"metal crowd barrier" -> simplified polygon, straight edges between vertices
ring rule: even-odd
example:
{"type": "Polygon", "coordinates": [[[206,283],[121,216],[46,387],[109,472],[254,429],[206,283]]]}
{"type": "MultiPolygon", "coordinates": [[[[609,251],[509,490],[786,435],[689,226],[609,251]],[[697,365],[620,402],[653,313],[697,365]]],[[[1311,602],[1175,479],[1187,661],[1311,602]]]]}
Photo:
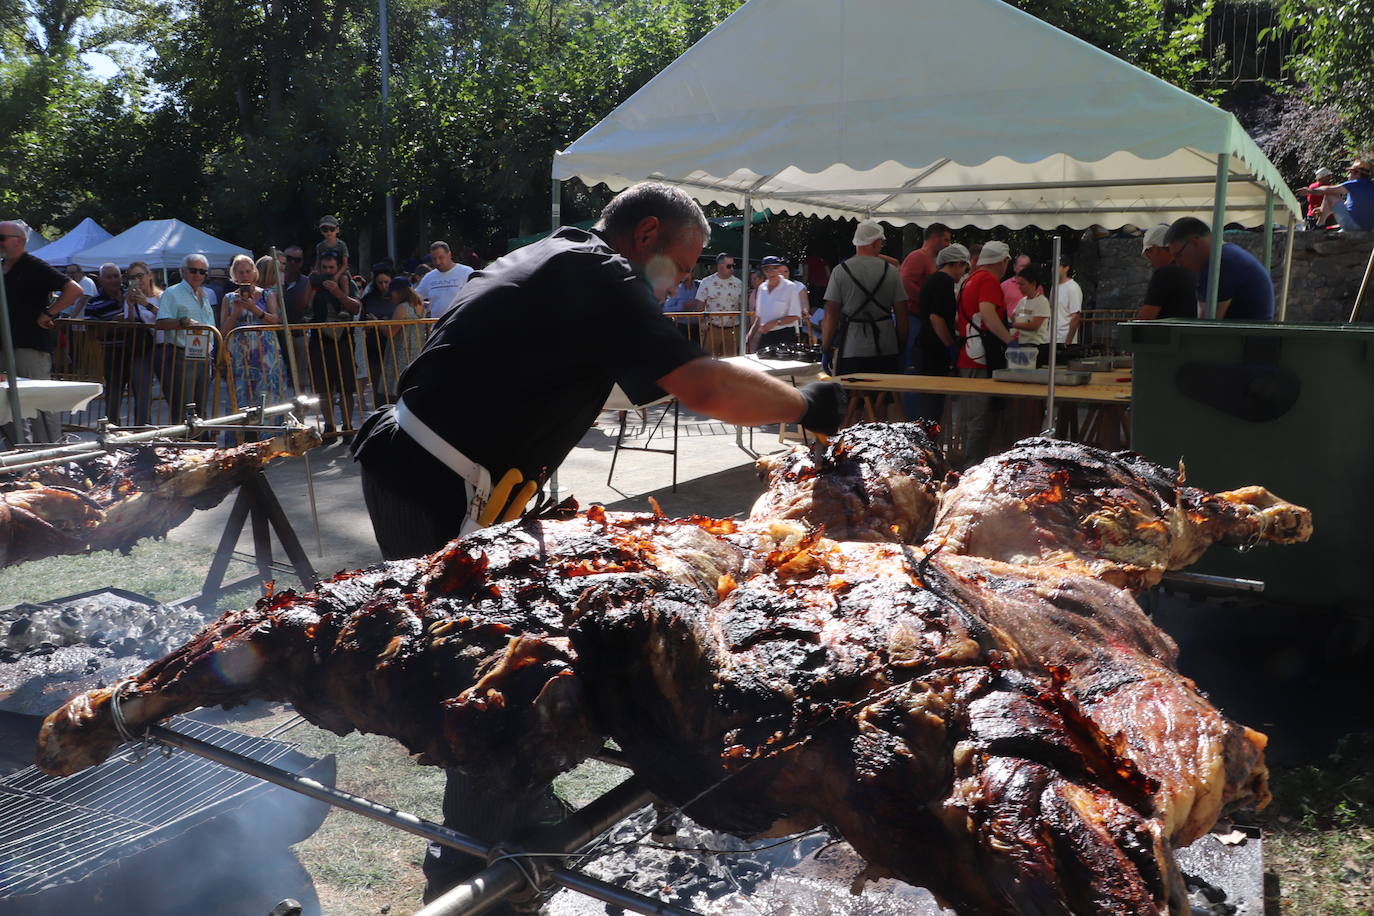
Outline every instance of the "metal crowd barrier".
{"type": "Polygon", "coordinates": [[[201,330],[211,337],[210,355],[202,359],[186,359],[171,340],[175,331],[159,332],[142,322],[57,319],[58,343],[53,355],[53,378],[100,382],[106,391],[84,410],[65,414],[64,425],[93,431],[102,416],[119,426],[170,426],[183,421],[185,404],[194,403],[200,416],[217,416],[223,406],[217,357],[223,352],[223,340],[217,329],[207,327],[201,330]]]}
{"type": "Polygon", "coordinates": [[[258,404],[265,395],[270,404],[279,399],[274,394],[316,394],[326,437],[353,431],[370,411],[396,400],[399,375],[418,354],[437,318],[319,322],[292,325],[290,336],[278,326],[241,326],[226,334],[222,364],[227,398],[232,409],[258,404]],[[296,363],[301,379],[292,379],[286,350],[288,339],[296,352],[296,363]]]}

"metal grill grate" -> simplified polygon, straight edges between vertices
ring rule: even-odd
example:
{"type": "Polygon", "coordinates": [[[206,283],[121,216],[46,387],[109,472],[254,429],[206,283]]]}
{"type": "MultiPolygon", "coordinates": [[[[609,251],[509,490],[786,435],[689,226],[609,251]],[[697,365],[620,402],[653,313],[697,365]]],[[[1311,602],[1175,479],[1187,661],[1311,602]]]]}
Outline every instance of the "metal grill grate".
{"type": "MultiPolygon", "coordinates": [[[[108,863],[111,854],[120,854],[179,822],[195,819],[212,808],[251,792],[268,788],[261,781],[184,752],[166,756],[153,748],[138,765],[131,765],[137,748],[126,746],[100,765],[68,777],[56,779],[31,766],[0,780],[0,898],[36,893],[55,884],[75,882],[108,863]]],[[[290,766],[306,759],[281,741],[245,735],[178,716],[168,724],[176,730],[266,763],[290,766]]]]}

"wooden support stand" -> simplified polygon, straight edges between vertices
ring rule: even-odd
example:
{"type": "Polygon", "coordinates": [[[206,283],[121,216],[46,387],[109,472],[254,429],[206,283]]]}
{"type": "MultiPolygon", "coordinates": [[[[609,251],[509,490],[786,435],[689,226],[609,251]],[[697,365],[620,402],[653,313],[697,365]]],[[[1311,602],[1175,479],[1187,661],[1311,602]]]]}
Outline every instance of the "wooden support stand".
{"type": "Polygon", "coordinates": [[[319,580],[290,522],[265,476],[259,471],[244,481],[240,487],[196,604],[201,604],[222,592],[224,577],[246,522],[251,519],[255,557],[260,582],[275,580],[276,565],[272,555],[271,530],[275,533],[304,589],[312,589],[319,580]]]}

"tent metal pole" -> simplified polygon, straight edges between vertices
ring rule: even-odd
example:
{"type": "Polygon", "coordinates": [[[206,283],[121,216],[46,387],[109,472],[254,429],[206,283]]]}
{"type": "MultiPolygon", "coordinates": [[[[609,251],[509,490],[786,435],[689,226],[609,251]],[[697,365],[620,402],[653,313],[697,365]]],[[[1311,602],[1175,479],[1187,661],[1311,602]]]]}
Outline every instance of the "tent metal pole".
{"type": "MultiPolygon", "coordinates": [[[[750,247],[750,231],[752,220],[752,197],[746,193],[742,206],[744,220],[742,230],[741,268],[737,273],[741,280],[740,320],[737,330],[739,356],[745,356],[747,351],[746,327],[750,281],[749,251],[750,247]]],[[[739,448],[744,449],[743,427],[736,425],[736,443],[739,448]]]]}
{"type": "Polygon", "coordinates": [[[1056,425],[1055,409],[1058,329],[1059,317],[1058,300],[1061,252],[1061,237],[1055,234],[1052,245],[1051,286],[1050,306],[1051,310],[1049,339],[1050,343],[1045,421],[1045,434],[1052,437],[1055,433],[1056,425]]]}
{"type": "Polygon", "coordinates": [[[1276,320],[1280,322],[1286,321],[1286,317],[1291,277],[1292,261],[1295,239],[1297,216],[1290,211],[1288,215],[1287,226],[1287,236],[1285,244],[1284,266],[1279,298],[1276,320]]]}
{"type": "MultiPolygon", "coordinates": [[[[390,175],[391,149],[390,99],[389,80],[390,62],[388,12],[387,0],[379,0],[380,87],[381,92],[383,162],[390,175]]],[[[394,216],[394,199],[389,186],[385,196],[385,224],[388,258],[394,265],[397,257],[394,216]]]]}
{"type": "MultiPolygon", "coordinates": [[[[561,180],[551,175],[551,185],[550,234],[558,230],[561,223],[561,180]]],[[[548,485],[550,499],[556,503],[559,495],[558,476],[558,469],[554,468],[550,475],[548,485]]]]}
{"type": "Polygon", "coordinates": [[[3,280],[3,271],[4,259],[0,257],[0,339],[3,343],[3,352],[7,383],[7,393],[15,434],[10,446],[15,447],[27,443],[27,438],[17,383],[17,374],[9,306],[3,280]]]}
{"type": "Polygon", "coordinates": [[[1209,261],[1206,308],[1204,317],[1208,320],[1216,320],[1221,256],[1224,242],[1226,204],[1229,176],[1229,154],[1223,152],[1218,160],[1212,223],[1212,243],[1209,261]]]}
{"type": "Polygon", "coordinates": [[[742,288],[740,308],[739,341],[738,355],[743,356],[747,353],[746,326],[748,319],[748,298],[750,283],[749,253],[750,247],[750,231],[752,220],[752,196],[745,195],[743,206],[744,222],[742,233],[742,288]]]}
{"type": "Polygon", "coordinates": [[[1273,189],[1269,188],[1266,192],[1266,203],[1264,233],[1264,249],[1265,253],[1264,262],[1266,272],[1272,273],[1272,266],[1273,226],[1275,197],[1273,189]]]}

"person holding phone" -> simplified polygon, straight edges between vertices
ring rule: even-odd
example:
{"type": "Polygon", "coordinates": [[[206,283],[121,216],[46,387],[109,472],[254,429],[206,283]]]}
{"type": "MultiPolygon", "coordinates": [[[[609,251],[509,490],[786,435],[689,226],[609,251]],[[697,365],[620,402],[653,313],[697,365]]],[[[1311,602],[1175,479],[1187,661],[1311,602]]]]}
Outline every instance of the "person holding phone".
{"type": "Polygon", "coordinates": [[[230,274],[236,286],[227,294],[221,309],[220,329],[225,338],[236,404],[240,408],[262,404],[280,404],[287,399],[282,357],[277,333],[271,332],[233,329],[280,325],[275,291],[256,286],[260,271],[248,255],[239,254],[232,260],[230,274]]]}

